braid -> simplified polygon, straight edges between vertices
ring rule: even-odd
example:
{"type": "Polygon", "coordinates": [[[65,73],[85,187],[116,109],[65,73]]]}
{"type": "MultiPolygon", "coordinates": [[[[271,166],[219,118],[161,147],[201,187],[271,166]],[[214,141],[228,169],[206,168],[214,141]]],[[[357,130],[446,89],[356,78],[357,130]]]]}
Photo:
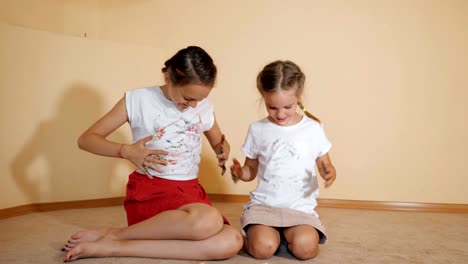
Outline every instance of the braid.
{"type": "Polygon", "coordinates": [[[301,101],[298,101],[297,103],[298,105],[304,113],[305,115],[314,120],[318,122],[319,123],[321,123],[321,121],[307,110],[304,106],[301,101]]]}

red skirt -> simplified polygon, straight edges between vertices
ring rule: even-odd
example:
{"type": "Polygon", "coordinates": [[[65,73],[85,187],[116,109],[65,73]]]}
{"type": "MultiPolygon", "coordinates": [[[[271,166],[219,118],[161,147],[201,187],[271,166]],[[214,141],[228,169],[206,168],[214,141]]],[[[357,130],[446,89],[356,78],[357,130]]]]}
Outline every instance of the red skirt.
{"type": "MultiPolygon", "coordinates": [[[[126,189],[126,197],[124,203],[124,207],[126,211],[128,226],[132,225],[147,219],[167,210],[174,210],[184,205],[192,203],[203,203],[212,206],[204,189],[199,183],[197,178],[192,180],[182,181],[171,180],[154,177],[151,179],[147,176],[134,171],[129,177],[126,189]]],[[[230,224],[228,220],[223,215],[223,220],[225,224],[230,224]]]]}

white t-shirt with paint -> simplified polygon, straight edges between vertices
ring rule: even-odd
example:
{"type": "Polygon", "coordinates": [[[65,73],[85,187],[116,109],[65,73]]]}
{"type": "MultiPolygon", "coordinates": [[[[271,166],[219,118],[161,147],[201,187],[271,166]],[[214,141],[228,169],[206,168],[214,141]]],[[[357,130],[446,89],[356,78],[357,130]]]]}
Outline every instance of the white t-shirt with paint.
{"type": "MultiPolygon", "coordinates": [[[[133,136],[133,143],[149,135],[153,136],[152,140],[146,143],[146,147],[150,149],[160,149],[169,152],[164,158],[169,163],[165,166],[160,166],[163,172],[159,173],[149,168],[147,169],[151,175],[166,179],[177,180],[190,180],[198,177],[199,166],[201,158],[202,133],[210,129],[214,123],[214,113],[213,106],[205,99],[199,102],[195,108],[189,107],[184,110],[179,110],[175,104],[166,98],[159,86],[136,89],[125,93],[126,105],[129,122],[133,136]]],[[[144,174],[141,170],[137,169],[138,172],[144,174]]]]}
{"type": "Polygon", "coordinates": [[[258,184],[257,188],[250,193],[251,200],[246,207],[256,204],[261,204],[276,207],[293,209],[313,214],[318,217],[314,209],[317,205],[316,199],[319,194],[316,169],[316,159],[330,151],[331,144],[328,140],[321,124],[304,115],[300,122],[291,126],[279,126],[271,122],[266,118],[251,124],[244,144],[241,149],[245,156],[251,159],[259,159],[257,176],[258,184]]]}

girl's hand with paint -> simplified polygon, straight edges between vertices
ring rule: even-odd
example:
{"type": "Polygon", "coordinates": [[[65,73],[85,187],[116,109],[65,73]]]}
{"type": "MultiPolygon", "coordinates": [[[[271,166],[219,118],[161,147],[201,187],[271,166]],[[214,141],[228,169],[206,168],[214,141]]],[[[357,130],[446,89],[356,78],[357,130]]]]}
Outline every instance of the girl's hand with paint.
{"type": "Polygon", "coordinates": [[[231,176],[234,182],[237,183],[242,176],[243,174],[242,167],[238,160],[235,158],[233,158],[233,164],[230,168],[231,176]]]}
{"type": "Polygon", "coordinates": [[[220,166],[222,170],[221,169],[221,174],[224,175],[226,168],[225,163],[228,158],[229,154],[229,144],[225,144],[225,135],[223,134],[221,138],[221,142],[216,146],[217,152],[216,150],[218,162],[218,166],[220,166]]]}
{"type": "Polygon", "coordinates": [[[138,141],[133,144],[125,144],[121,146],[120,156],[130,161],[138,168],[145,172],[149,178],[154,177],[148,172],[147,168],[150,168],[156,171],[161,173],[163,171],[158,167],[167,165],[167,161],[162,158],[169,153],[163,150],[155,150],[149,149],[145,147],[145,143],[151,140],[153,136],[148,136],[138,141]]]}

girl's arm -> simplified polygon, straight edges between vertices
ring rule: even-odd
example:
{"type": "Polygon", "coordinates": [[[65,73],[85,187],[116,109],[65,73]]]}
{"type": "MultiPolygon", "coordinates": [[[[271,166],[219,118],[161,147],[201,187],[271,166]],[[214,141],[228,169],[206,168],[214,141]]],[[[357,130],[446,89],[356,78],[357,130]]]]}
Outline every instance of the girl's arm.
{"type": "Polygon", "coordinates": [[[254,159],[246,158],[243,166],[241,168],[241,166],[238,160],[234,158],[233,160],[233,164],[230,169],[231,169],[231,174],[234,180],[239,179],[246,182],[254,180],[256,178],[258,169],[258,159],[254,159]]]}
{"type": "Polygon", "coordinates": [[[125,103],[125,98],[121,98],[111,110],[97,121],[82,134],[78,139],[78,144],[79,148],[98,155],[112,157],[120,157],[119,152],[122,144],[107,140],[106,137],[116,130],[125,123],[128,121],[125,103]]]}
{"type": "Polygon", "coordinates": [[[219,166],[223,166],[228,158],[229,158],[230,150],[230,146],[227,140],[226,139],[222,140],[223,136],[223,135],[215,118],[213,126],[208,130],[204,132],[204,133],[212,148],[217,155],[218,163],[219,166]]]}
{"type": "Polygon", "coordinates": [[[324,185],[326,186],[324,187],[328,187],[332,185],[336,178],[336,171],[334,166],[332,165],[331,160],[328,153],[324,155],[318,158],[317,158],[316,162],[318,170],[321,176],[325,181],[324,185]]]}
{"type": "Polygon", "coordinates": [[[145,143],[151,139],[151,136],[145,138],[133,144],[123,144],[114,142],[107,140],[107,136],[108,136],[128,121],[125,99],[125,97],[122,97],[111,110],[97,121],[90,127],[79,137],[78,142],[79,148],[98,155],[112,157],[118,157],[128,159],[138,167],[144,171],[146,171],[145,166],[153,168],[157,171],[161,170],[155,166],[155,162],[165,166],[165,161],[160,160],[154,156],[147,160],[145,160],[146,157],[152,155],[164,155],[168,152],[160,150],[152,150],[145,148],[145,143]]]}

